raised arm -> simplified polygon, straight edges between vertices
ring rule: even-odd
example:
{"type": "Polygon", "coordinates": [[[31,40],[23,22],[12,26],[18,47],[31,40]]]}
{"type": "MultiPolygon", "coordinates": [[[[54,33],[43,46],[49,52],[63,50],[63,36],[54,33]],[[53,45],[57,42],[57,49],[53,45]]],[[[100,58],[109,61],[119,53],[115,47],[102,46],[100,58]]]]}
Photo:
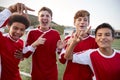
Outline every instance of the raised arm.
{"type": "MultiPolygon", "coordinates": [[[[75,34],[74,38],[72,38],[67,42],[69,43],[66,48],[66,53],[65,51],[64,58],[67,59],[72,59],[72,55],[74,48],[79,41],[77,41],[77,36],[75,34]]],[[[79,39],[79,38],[78,37],[78,39],[79,39]]]]}
{"type": "Polygon", "coordinates": [[[86,31],[77,30],[73,37],[70,41],[70,44],[67,46],[65,55],[64,56],[65,59],[72,59],[72,54],[75,46],[83,39],[84,35],[86,35],[89,31],[91,27],[90,26],[87,30],[86,28],[86,31]]]}
{"type": "Polygon", "coordinates": [[[27,11],[34,11],[34,10],[26,6],[25,4],[21,3],[17,3],[15,4],[8,7],[8,8],[11,12],[12,13],[16,12],[20,13],[27,13],[27,11]],[[24,12],[24,11],[25,11],[26,12],[24,12]]]}
{"type": "Polygon", "coordinates": [[[11,13],[17,12],[21,14],[26,13],[28,12],[26,11],[34,11],[34,10],[26,6],[22,3],[17,3],[15,4],[10,6],[6,9],[5,9],[1,12],[0,13],[0,27],[2,27],[6,25],[9,17],[11,17],[9,16],[13,14],[11,13]]]}

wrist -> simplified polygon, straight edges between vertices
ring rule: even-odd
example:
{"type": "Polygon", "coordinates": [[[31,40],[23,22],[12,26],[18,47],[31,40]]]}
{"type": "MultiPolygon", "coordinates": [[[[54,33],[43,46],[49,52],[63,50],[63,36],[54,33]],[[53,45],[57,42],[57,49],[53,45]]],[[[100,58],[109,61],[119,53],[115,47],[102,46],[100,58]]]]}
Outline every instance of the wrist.
{"type": "Polygon", "coordinates": [[[34,48],[35,48],[38,46],[34,43],[30,45],[34,48]]]}

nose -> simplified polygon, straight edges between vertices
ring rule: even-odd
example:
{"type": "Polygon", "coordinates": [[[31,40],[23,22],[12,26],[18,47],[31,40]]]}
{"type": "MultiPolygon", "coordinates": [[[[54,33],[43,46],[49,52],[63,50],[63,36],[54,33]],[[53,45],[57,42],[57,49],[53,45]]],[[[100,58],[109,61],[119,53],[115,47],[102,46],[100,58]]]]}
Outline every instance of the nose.
{"type": "Polygon", "coordinates": [[[102,39],[106,38],[105,37],[105,35],[102,35],[102,39]]]}
{"type": "Polygon", "coordinates": [[[21,30],[18,29],[16,32],[17,33],[21,33],[21,30]]]}
{"type": "Polygon", "coordinates": [[[85,21],[83,20],[81,20],[81,24],[84,24],[85,21]]]}

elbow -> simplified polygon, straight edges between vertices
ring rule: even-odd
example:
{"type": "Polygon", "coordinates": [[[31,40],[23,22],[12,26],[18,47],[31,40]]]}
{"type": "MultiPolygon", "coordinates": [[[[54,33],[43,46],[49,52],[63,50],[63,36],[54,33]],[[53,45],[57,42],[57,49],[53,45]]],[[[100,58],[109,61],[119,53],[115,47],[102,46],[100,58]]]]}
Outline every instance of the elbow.
{"type": "Polygon", "coordinates": [[[69,59],[69,56],[65,54],[64,57],[65,59],[69,59]]]}
{"type": "Polygon", "coordinates": [[[65,54],[64,57],[66,60],[68,58],[65,54]]]}

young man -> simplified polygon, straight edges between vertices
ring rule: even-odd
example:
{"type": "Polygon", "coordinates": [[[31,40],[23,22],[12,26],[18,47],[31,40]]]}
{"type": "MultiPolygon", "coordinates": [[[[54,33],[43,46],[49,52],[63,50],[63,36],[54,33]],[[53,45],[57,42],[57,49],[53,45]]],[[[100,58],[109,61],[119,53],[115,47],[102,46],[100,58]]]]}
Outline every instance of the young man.
{"type": "Polygon", "coordinates": [[[1,75],[0,80],[21,80],[20,74],[19,71],[19,67],[18,65],[20,61],[21,60],[14,57],[14,52],[15,54],[16,50],[21,50],[23,47],[23,40],[19,39],[23,36],[24,33],[26,28],[27,29],[29,26],[29,22],[27,18],[22,15],[18,14],[13,14],[15,15],[11,15],[9,18],[9,20],[7,24],[8,26],[8,30],[9,30],[8,34],[3,35],[0,31],[0,48],[1,64],[1,73],[0,73],[1,75]]]}
{"type": "Polygon", "coordinates": [[[91,49],[81,52],[76,53],[72,55],[70,55],[74,52],[72,51],[75,46],[78,42],[77,40],[82,41],[82,37],[80,34],[79,37],[75,36],[75,37],[67,50],[66,55],[65,53],[65,58],[68,59],[72,59],[72,62],[80,64],[89,65],[92,70],[93,74],[94,72],[94,78],[92,79],[97,80],[120,80],[120,75],[119,77],[120,73],[120,51],[118,52],[117,50],[113,49],[112,48],[112,43],[114,39],[114,30],[111,25],[107,24],[109,23],[104,23],[102,24],[101,24],[96,28],[95,33],[95,40],[97,43],[99,47],[100,48],[95,49],[91,49]]]}
{"type": "Polygon", "coordinates": [[[30,11],[34,11],[34,10],[26,6],[22,3],[15,3],[17,4],[12,5],[5,9],[1,12],[0,13],[0,27],[5,26],[7,24],[8,20],[8,19],[10,16],[11,15],[13,14],[11,13],[18,12],[19,14],[23,14],[25,10],[25,12],[26,14],[28,9],[30,11]]]}
{"type": "MultiPolygon", "coordinates": [[[[92,72],[89,66],[80,64],[74,63],[70,60],[66,60],[64,57],[64,55],[67,53],[65,52],[66,50],[68,46],[69,48],[70,43],[71,45],[71,40],[73,39],[75,35],[71,35],[71,37],[66,39],[67,41],[68,39],[68,44],[65,49],[65,51],[64,49],[61,53],[59,59],[61,63],[65,64],[67,62],[66,68],[64,73],[63,80],[92,80],[93,73],[92,72]]],[[[84,10],[81,10],[77,11],[77,12],[74,17],[74,24],[76,28],[76,32],[74,34],[82,32],[84,33],[87,29],[89,25],[90,21],[90,15],[88,11],[84,10]]],[[[77,52],[86,50],[91,48],[94,49],[98,47],[96,43],[94,38],[90,35],[89,36],[89,32],[83,35],[83,40],[77,43],[73,51],[73,52],[77,52]]]]}
{"type": "Polygon", "coordinates": [[[38,13],[38,20],[40,23],[37,29],[31,30],[28,34],[27,40],[26,43],[26,47],[23,52],[23,53],[27,53],[23,56],[28,57],[32,54],[32,70],[31,77],[32,75],[32,80],[58,80],[58,73],[56,59],[56,53],[57,43],[59,39],[60,41],[60,36],[58,32],[58,31],[51,29],[50,24],[52,20],[52,12],[49,8],[45,7],[42,7],[38,13]]]}

